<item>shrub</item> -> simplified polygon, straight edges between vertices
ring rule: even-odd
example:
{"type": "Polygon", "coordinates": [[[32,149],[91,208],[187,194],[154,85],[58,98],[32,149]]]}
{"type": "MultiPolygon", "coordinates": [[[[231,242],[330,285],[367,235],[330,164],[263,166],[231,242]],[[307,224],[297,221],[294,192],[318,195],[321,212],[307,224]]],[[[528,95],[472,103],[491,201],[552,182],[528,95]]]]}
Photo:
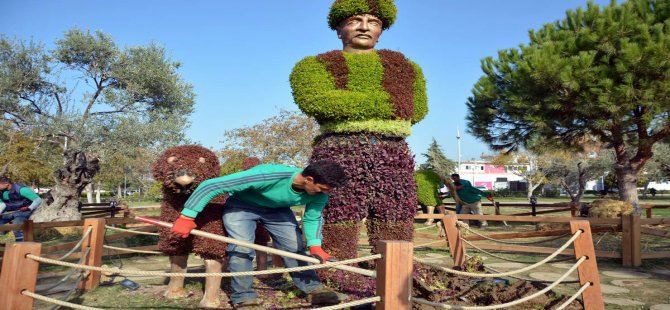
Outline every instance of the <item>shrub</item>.
{"type": "Polygon", "coordinates": [[[418,203],[423,206],[436,206],[442,204],[438,195],[438,189],[441,183],[441,181],[437,173],[433,171],[429,170],[420,170],[415,173],[415,178],[417,186],[417,195],[418,203]]]}

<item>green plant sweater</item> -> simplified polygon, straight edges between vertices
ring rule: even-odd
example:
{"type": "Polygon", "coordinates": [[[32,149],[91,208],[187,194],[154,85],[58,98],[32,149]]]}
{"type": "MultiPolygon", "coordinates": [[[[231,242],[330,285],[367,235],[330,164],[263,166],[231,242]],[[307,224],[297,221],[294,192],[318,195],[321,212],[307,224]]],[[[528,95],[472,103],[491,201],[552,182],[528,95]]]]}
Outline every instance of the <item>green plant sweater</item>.
{"type": "Polygon", "coordinates": [[[424,118],[427,113],[427,101],[425,80],[421,68],[398,52],[387,50],[379,50],[369,53],[349,53],[337,50],[314,56],[306,57],[296,64],[291,74],[290,79],[294,100],[303,112],[315,118],[321,126],[322,133],[345,133],[362,132],[377,133],[391,136],[406,137],[411,133],[411,126],[424,118]]]}

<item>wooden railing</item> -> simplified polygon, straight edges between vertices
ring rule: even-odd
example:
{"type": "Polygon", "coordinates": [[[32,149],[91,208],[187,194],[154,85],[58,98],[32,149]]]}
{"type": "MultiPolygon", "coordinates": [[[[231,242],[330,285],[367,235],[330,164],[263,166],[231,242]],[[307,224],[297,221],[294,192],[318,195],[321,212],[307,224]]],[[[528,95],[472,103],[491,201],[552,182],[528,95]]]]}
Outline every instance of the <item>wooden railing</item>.
{"type": "MultiPolygon", "coordinates": [[[[641,234],[664,238],[670,238],[670,231],[659,229],[665,226],[670,226],[670,218],[654,218],[644,219],[637,215],[625,215],[620,218],[597,218],[575,217],[545,217],[498,215],[478,215],[460,214],[456,216],[460,220],[478,220],[515,222],[542,223],[567,223],[577,220],[584,220],[589,222],[592,228],[592,232],[612,232],[621,233],[621,251],[596,251],[597,257],[621,259],[622,266],[640,266],[645,259],[670,258],[670,251],[643,252],[641,248],[641,234]]],[[[527,253],[552,253],[556,248],[532,246],[494,244],[482,244],[482,249],[503,250],[527,253]]],[[[555,236],[566,232],[567,228],[544,231],[490,234],[490,236],[499,239],[512,239],[547,236],[555,236]]],[[[441,219],[443,214],[425,214],[417,215],[415,219],[441,219]]],[[[466,240],[481,240],[476,236],[467,236],[466,240]]],[[[415,233],[419,237],[430,238],[429,234],[415,233]]],[[[568,248],[561,254],[568,255],[573,254],[568,248]]],[[[435,235],[433,239],[440,240],[435,235]]]]}

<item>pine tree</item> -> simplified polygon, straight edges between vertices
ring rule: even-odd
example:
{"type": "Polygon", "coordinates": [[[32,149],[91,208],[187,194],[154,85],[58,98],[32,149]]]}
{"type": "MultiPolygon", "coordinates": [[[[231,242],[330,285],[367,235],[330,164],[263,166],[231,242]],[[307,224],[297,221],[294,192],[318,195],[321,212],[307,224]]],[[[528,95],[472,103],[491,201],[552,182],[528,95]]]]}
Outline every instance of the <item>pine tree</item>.
{"type": "Polygon", "coordinates": [[[584,138],[593,138],[614,150],[616,157],[614,167],[618,180],[620,198],[634,204],[638,201],[636,187],[638,174],[651,157],[654,144],[670,135],[670,25],[670,2],[666,0],[632,0],[619,4],[615,1],[604,7],[589,2],[586,8],[567,12],[564,20],[548,24],[539,30],[529,32],[530,44],[498,52],[497,60],[490,57],[482,60],[482,68],[485,74],[474,86],[472,97],[468,99],[468,123],[471,133],[497,150],[513,150],[540,141],[554,147],[569,149],[578,147],[584,138]]]}
{"type": "Polygon", "coordinates": [[[456,164],[445,156],[440,146],[434,138],[426,153],[422,154],[426,158],[426,162],[420,166],[422,170],[430,170],[435,172],[443,176],[447,176],[454,172],[456,167],[456,164]]]}

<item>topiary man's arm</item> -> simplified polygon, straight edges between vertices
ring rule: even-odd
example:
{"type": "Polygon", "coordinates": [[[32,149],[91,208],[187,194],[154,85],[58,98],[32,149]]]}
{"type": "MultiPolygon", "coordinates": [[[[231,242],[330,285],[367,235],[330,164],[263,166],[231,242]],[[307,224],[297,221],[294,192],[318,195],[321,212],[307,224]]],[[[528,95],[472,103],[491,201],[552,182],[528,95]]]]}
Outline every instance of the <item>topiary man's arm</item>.
{"type": "Polygon", "coordinates": [[[393,106],[389,104],[389,95],[382,90],[376,91],[354,91],[347,89],[338,89],[336,82],[323,63],[313,56],[304,58],[294,68],[290,78],[294,99],[302,111],[309,115],[315,117],[320,123],[330,122],[393,118],[394,112],[393,106]]]}

